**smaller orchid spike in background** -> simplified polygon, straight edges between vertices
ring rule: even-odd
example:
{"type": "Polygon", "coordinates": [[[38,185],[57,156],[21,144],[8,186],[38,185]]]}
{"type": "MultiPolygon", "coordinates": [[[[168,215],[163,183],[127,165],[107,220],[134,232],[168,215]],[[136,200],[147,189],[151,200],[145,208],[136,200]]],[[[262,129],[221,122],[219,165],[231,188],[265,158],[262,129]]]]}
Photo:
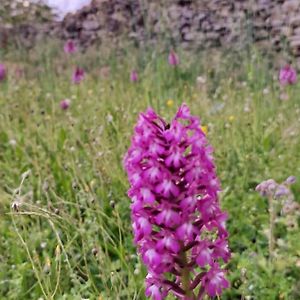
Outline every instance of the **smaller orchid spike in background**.
{"type": "Polygon", "coordinates": [[[291,66],[290,65],[286,65],[286,66],[280,69],[279,76],[279,81],[281,85],[292,85],[296,83],[297,81],[297,73],[295,69],[291,66]]]}
{"type": "Polygon", "coordinates": [[[73,73],[72,76],[72,82],[76,84],[79,84],[85,77],[85,72],[82,68],[76,67],[76,68],[73,73]]]}
{"type": "Polygon", "coordinates": [[[6,72],[7,74],[6,69],[5,65],[0,63],[0,81],[4,81],[6,77],[6,72]]]}
{"type": "Polygon", "coordinates": [[[179,59],[178,55],[172,50],[171,50],[168,56],[168,63],[172,66],[177,66],[179,63],[180,62],[179,59]]]}
{"type": "Polygon", "coordinates": [[[170,292],[179,299],[191,300],[202,299],[206,295],[213,297],[222,294],[222,289],[230,287],[225,277],[225,271],[219,266],[222,261],[227,262],[230,257],[227,240],[228,235],[225,225],[227,214],[221,211],[218,200],[218,193],[220,189],[219,181],[216,175],[212,155],[213,149],[207,142],[206,136],[201,129],[199,118],[190,115],[188,106],[183,104],[170,124],[166,122],[151,109],[140,115],[136,126],[131,145],[124,159],[124,163],[131,185],[128,194],[132,201],[131,212],[134,237],[141,258],[149,271],[145,281],[146,287],[146,296],[156,300],[164,299],[170,292]]]}
{"type": "Polygon", "coordinates": [[[64,52],[68,54],[72,54],[76,52],[77,50],[77,48],[75,42],[73,40],[69,40],[65,43],[64,48],[64,52]]]}
{"type": "Polygon", "coordinates": [[[67,110],[70,106],[71,102],[70,99],[65,99],[60,102],[60,106],[62,110],[67,110]]]}
{"type": "Polygon", "coordinates": [[[130,81],[133,82],[137,82],[138,80],[138,74],[136,70],[132,70],[130,74],[130,81]]]}

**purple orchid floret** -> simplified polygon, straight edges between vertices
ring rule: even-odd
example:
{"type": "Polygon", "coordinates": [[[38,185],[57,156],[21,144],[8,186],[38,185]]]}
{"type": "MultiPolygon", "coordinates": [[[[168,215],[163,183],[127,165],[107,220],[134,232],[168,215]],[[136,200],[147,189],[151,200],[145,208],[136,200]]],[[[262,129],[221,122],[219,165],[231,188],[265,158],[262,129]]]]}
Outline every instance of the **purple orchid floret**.
{"type": "Polygon", "coordinates": [[[215,170],[212,153],[213,149],[208,145],[206,137],[201,129],[199,119],[190,115],[189,107],[183,104],[169,125],[151,109],[140,115],[135,130],[131,145],[124,159],[124,165],[127,171],[131,187],[127,193],[132,201],[131,210],[134,239],[141,257],[148,270],[148,275],[146,279],[146,296],[156,300],[164,299],[169,293],[173,293],[178,299],[203,299],[206,293],[210,298],[221,294],[223,288],[228,288],[229,284],[225,277],[226,272],[219,267],[220,261],[227,262],[231,256],[227,241],[228,234],[225,225],[227,214],[221,211],[218,199],[220,185],[215,170]]]}
{"type": "Polygon", "coordinates": [[[213,297],[222,293],[222,289],[227,287],[228,289],[229,285],[228,281],[224,278],[225,274],[224,270],[220,269],[219,265],[216,262],[206,274],[203,278],[203,280],[205,284],[205,289],[207,293],[210,297],[213,297]]]}

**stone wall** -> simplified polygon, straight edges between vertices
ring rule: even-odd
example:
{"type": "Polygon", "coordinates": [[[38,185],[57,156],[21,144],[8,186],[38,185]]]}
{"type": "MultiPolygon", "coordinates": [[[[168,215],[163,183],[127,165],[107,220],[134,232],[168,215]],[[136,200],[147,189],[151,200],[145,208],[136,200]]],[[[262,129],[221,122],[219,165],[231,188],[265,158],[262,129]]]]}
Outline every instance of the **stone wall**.
{"type": "Polygon", "coordinates": [[[52,23],[52,21],[55,16],[51,9],[40,0],[30,1],[8,0],[0,0],[0,48],[4,48],[8,46],[9,42],[14,41],[20,42],[21,46],[32,46],[33,42],[41,35],[44,35],[44,29],[48,30],[48,25],[52,23]]]}
{"type": "Polygon", "coordinates": [[[243,46],[247,43],[255,42],[258,47],[279,51],[284,49],[295,56],[300,58],[300,0],[176,0],[93,0],[91,4],[83,8],[75,14],[68,14],[62,22],[50,24],[48,30],[42,29],[49,35],[56,36],[62,39],[76,39],[83,48],[94,43],[112,42],[121,38],[130,39],[138,43],[151,43],[159,41],[171,44],[181,43],[186,48],[229,47],[233,44],[243,46]]]}
{"type": "Polygon", "coordinates": [[[86,45],[107,38],[115,38],[124,35],[140,43],[146,41],[150,42],[160,38],[174,42],[182,43],[184,47],[203,48],[215,46],[227,47],[233,43],[255,42],[259,46],[271,48],[277,51],[284,49],[288,49],[296,56],[300,55],[300,0],[202,0],[160,1],[152,0],[148,1],[126,0],[94,0],[91,4],[73,15],[68,15],[56,30],[56,34],[65,39],[73,38],[79,40],[81,44],[86,45]]]}

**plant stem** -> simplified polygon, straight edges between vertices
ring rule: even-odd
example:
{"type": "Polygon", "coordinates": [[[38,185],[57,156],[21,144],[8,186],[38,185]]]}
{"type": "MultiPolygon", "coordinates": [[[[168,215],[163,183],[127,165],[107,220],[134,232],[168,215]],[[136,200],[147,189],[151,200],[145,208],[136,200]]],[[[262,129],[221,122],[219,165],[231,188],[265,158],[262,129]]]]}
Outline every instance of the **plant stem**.
{"type": "Polygon", "coordinates": [[[181,283],[182,281],[182,288],[185,292],[185,293],[188,298],[186,299],[192,300],[196,299],[195,295],[191,289],[190,286],[190,274],[189,269],[187,265],[187,257],[186,252],[182,251],[180,257],[181,255],[181,259],[184,265],[183,269],[182,270],[181,283]]]}
{"type": "Polygon", "coordinates": [[[271,260],[272,259],[274,255],[275,241],[274,235],[275,219],[276,215],[275,214],[274,202],[272,201],[274,200],[270,195],[269,200],[269,238],[269,260],[271,260]]]}

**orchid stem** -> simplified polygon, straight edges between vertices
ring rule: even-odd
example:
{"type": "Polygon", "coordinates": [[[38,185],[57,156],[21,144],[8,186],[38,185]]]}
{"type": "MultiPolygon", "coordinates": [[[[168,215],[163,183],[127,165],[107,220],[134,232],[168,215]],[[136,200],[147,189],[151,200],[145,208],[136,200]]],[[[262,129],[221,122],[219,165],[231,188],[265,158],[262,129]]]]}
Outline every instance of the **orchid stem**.
{"type": "Polygon", "coordinates": [[[180,256],[184,266],[182,272],[181,280],[182,284],[182,287],[185,292],[185,293],[189,300],[193,300],[196,299],[196,298],[190,286],[190,274],[187,262],[187,257],[186,252],[182,251],[180,256]]]}

